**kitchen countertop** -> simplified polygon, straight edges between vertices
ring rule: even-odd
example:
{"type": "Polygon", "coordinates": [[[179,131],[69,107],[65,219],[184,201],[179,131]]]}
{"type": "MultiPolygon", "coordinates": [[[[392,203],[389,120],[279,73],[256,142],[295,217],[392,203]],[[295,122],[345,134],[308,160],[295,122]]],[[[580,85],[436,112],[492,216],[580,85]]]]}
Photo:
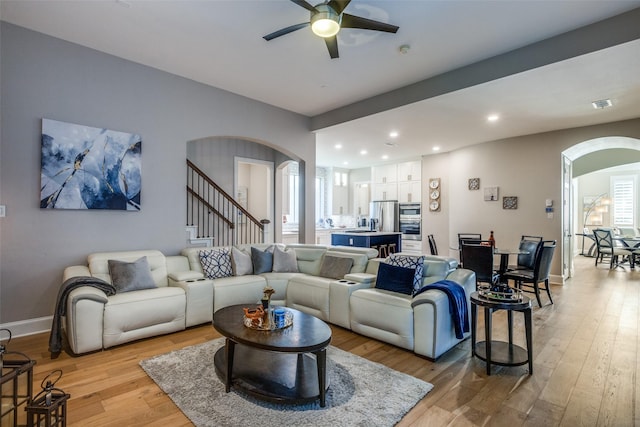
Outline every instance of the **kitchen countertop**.
{"type": "Polygon", "coordinates": [[[377,231],[361,230],[363,231],[357,230],[348,230],[346,231],[335,231],[331,234],[341,234],[353,236],[366,236],[370,237],[371,236],[394,235],[399,235],[403,233],[399,232],[391,232],[377,231]]]}

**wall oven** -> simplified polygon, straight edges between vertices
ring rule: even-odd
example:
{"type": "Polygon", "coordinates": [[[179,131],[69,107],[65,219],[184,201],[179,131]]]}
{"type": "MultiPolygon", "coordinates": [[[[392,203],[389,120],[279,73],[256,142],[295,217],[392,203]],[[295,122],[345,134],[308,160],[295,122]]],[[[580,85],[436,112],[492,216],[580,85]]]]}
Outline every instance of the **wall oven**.
{"type": "Polygon", "coordinates": [[[399,203],[399,222],[400,230],[402,233],[402,238],[408,240],[421,240],[421,203],[399,203]]]}

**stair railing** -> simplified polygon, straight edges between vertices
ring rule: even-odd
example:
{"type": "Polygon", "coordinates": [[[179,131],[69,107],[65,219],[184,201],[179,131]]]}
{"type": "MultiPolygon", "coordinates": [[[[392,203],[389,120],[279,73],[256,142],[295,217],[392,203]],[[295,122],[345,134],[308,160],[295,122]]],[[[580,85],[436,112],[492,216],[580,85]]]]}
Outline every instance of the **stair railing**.
{"type": "Polygon", "coordinates": [[[237,244],[264,243],[264,224],[268,223],[268,220],[258,220],[253,216],[193,163],[187,159],[187,184],[186,188],[187,214],[187,225],[197,226],[199,238],[214,238],[214,246],[228,246],[237,244]]]}

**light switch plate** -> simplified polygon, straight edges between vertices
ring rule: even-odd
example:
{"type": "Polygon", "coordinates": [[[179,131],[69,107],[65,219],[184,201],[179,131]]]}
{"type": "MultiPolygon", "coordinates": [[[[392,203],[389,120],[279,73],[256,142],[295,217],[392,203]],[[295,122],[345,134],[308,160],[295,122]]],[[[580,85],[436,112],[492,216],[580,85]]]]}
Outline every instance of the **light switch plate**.
{"type": "Polygon", "coordinates": [[[6,206],[4,205],[0,205],[0,217],[5,217],[6,215],[6,206]]]}

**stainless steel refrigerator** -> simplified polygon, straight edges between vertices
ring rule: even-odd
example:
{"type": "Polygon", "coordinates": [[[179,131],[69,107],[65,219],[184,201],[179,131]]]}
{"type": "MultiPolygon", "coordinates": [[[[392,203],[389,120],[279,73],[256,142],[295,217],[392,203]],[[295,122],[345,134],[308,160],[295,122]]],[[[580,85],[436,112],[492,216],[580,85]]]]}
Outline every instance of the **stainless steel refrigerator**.
{"type": "Polygon", "coordinates": [[[370,220],[371,230],[375,231],[392,232],[399,232],[399,206],[397,200],[385,200],[383,201],[374,201],[370,202],[370,220]]]}

